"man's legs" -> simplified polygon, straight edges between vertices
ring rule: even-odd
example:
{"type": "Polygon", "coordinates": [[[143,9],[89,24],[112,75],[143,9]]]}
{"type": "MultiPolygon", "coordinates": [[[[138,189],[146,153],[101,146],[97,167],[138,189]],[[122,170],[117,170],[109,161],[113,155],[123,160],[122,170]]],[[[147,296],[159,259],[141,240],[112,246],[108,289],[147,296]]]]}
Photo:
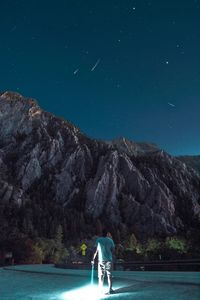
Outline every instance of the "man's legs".
{"type": "Polygon", "coordinates": [[[99,285],[99,289],[102,290],[104,282],[105,272],[105,264],[103,263],[99,263],[98,266],[98,277],[99,285]]]}
{"type": "Polygon", "coordinates": [[[104,282],[104,275],[100,275],[102,276],[99,276],[99,289],[102,290],[104,282]]]}
{"type": "Polygon", "coordinates": [[[108,282],[108,286],[110,292],[112,289],[112,274],[108,275],[107,274],[108,282]]]}
{"type": "Polygon", "coordinates": [[[108,292],[109,290],[108,294],[109,293],[113,291],[112,288],[112,262],[107,262],[106,265],[106,270],[108,282],[108,292]]]}

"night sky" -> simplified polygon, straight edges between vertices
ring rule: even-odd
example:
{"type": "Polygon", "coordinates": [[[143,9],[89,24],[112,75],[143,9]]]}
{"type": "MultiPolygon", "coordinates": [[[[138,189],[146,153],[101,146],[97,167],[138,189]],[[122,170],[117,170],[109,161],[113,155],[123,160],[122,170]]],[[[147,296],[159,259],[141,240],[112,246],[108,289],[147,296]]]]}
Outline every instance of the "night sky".
{"type": "Polygon", "coordinates": [[[200,31],[200,0],[133,0],[59,0],[55,1],[37,0],[0,0],[0,91],[9,90],[16,91],[28,97],[36,98],[42,108],[71,121],[90,137],[107,140],[115,139],[123,136],[134,141],[153,142],[173,155],[188,154],[200,154],[200,31]]]}

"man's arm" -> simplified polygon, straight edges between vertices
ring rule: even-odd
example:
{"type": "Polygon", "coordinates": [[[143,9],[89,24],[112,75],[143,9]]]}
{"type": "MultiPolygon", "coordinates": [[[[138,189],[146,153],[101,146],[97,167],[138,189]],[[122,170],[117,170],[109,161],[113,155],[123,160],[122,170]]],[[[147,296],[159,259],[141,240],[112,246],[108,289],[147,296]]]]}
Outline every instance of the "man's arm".
{"type": "Polygon", "coordinates": [[[93,255],[93,257],[91,263],[94,264],[94,262],[98,252],[98,251],[97,247],[93,255]]]}
{"type": "Polygon", "coordinates": [[[112,241],[111,249],[112,257],[115,253],[115,244],[113,240],[112,241]]]}

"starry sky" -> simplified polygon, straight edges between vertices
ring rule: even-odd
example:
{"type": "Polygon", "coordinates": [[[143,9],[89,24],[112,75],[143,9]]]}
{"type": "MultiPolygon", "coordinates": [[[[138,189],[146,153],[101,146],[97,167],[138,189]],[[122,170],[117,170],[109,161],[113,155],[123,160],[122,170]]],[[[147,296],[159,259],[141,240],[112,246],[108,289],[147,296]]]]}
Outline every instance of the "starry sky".
{"type": "Polygon", "coordinates": [[[160,147],[173,155],[194,154],[200,154],[200,123],[199,119],[200,113],[200,0],[59,0],[55,1],[47,0],[0,0],[0,90],[16,91],[28,97],[36,98],[42,108],[66,119],[78,126],[82,131],[92,138],[107,140],[115,139],[123,136],[134,141],[143,141],[156,143],[160,147]]]}

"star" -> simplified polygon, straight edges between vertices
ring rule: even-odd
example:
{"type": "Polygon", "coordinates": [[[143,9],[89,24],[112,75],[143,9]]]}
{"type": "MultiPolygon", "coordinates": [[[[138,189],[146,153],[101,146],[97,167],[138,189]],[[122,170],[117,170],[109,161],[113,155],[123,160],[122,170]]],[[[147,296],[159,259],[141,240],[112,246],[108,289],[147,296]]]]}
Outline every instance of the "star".
{"type": "Polygon", "coordinates": [[[168,105],[172,107],[174,107],[176,106],[172,103],[168,102],[168,105]]]}
{"type": "Polygon", "coordinates": [[[74,74],[75,76],[79,71],[79,69],[77,69],[73,72],[74,74]]]}
{"type": "Polygon", "coordinates": [[[164,62],[168,65],[169,63],[169,61],[164,62]]]}

